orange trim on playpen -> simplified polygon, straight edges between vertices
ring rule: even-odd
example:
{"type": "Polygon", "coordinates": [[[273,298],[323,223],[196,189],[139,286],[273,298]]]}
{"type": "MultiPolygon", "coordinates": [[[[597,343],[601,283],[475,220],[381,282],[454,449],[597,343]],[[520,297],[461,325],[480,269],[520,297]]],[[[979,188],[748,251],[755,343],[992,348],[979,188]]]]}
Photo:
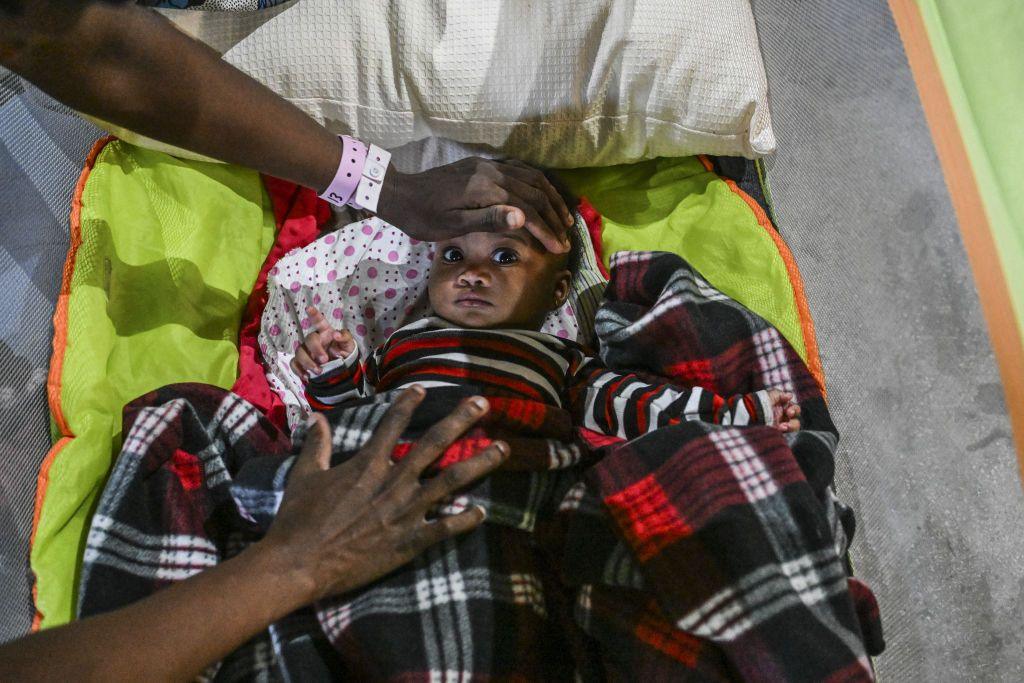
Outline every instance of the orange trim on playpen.
{"type": "MultiPolygon", "coordinates": [[[[41,464],[37,480],[32,527],[29,544],[30,550],[34,545],[43,503],[49,483],[50,468],[58,455],[74,436],[71,432],[61,408],[61,382],[67,339],[67,320],[71,281],[78,249],[81,244],[81,199],[86,181],[100,152],[115,137],[107,135],[93,144],[74,190],[70,216],[70,245],[62,273],[62,282],[53,319],[54,334],[52,355],[47,380],[47,394],[49,409],[61,437],[48,452],[41,464]]],[[[43,615],[36,609],[32,625],[33,632],[39,628],[43,615]]],[[[34,604],[37,597],[36,587],[33,583],[32,594],[34,604]]]]}
{"type": "Polygon", "coordinates": [[[1008,286],[999,263],[999,257],[967,150],[957,125],[953,108],[944,84],[919,8],[913,0],[890,0],[889,5],[899,31],[914,78],[951,199],[988,327],[991,344],[1001,376],[1006,402],[1006,408],[1014,435],[1019,468],[1024,483],[1024,356],[1024,345],[1010,299],[1008,286]]]}
{"type": "MultiPolygon", "coordinates": [[[[794,294],[795,303],[800,320],[807,358],[806,362],[809,370],[821,389],[823,394],[827,396],[824,373],[820,358],[814,323],[807,300],[801,274],[791,251],[761,206],[732,180],[726,178],[722,178],[731,190],[739,196],[750,208],[760,226],[764,228],[775,244],[786,267],[794,294]]],[[[707,170],[713,172],[713,164],[707,156],[700,154],[699,159],[707,170]]]]}

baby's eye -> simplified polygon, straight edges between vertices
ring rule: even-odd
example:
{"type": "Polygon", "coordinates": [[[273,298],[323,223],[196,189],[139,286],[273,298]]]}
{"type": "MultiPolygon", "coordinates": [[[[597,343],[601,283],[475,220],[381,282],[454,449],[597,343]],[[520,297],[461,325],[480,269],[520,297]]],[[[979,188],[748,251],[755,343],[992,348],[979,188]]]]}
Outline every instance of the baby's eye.
{"type": "Polygon", "coordinates": [[[507,248],[499,248],[494,251],[491,258],[493,262],[502,265],[509,265],[518,262],[518,255],[513,249],[507,248]]]}
{"type": "Polygon", "coordinates": [[[442,260],[447,263],[454,263],[462,260],[463,254],[459,248],[450,246],[444,249],[442,253],[442,260]]]}

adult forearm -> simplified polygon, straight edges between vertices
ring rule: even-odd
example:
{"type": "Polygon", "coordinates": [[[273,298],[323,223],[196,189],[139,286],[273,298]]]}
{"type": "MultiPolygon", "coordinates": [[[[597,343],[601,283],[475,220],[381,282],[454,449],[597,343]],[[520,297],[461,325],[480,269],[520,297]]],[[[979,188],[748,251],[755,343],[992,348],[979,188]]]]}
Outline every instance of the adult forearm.
{"type": "Polygon", "coordinates": [[[16,645],[0,646],[0,670],[12,680],[26,681],[47,680],[108,681],[129,680],[185,680],[197,676],[209,663],[219,660],[276,619],[312,600],[312,587],[301,575],[291,572],[291,561],[280,551],[264,544],[252,547],[243,554],[118,611],[43,632],[16,645]]]}
{"type": "Polygon", "coordinates": [[[250,167],[319,190],[325,189],[336,171],[341,153],[339,140],[296,107],[224,61],[213,50],[182,33],[159,14],[131,5],[117,6],[93,2],[76,14],[74,25],[52,33],[40,32],[9,61],[12,68],[60,101],[83,112],[155,139],[221,160],[250,167]]]}

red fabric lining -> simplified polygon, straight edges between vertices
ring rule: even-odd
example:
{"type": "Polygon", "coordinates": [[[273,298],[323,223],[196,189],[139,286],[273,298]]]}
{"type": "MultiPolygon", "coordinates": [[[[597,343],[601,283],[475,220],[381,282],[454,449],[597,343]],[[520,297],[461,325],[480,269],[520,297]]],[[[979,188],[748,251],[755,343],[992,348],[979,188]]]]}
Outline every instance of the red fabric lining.
{"type": "Polygon", "coordinates": [[[267,283],[269,272],[280,259],[293,249],[300,248],[314,241],[331,219],[329,204],[318,198],[314,191],[280,179],[264,176],[263,180],[272,204],[277,232],[275,241],[261,269],[243,315],[239,341],[239,375],[231,390],[254,405],[279,427],[287,429],[286,411],[283,401],[271,388],[265,374],[262,354],[258,341],[262,315],[268,299],[267,283]]]}
{"type": "Polygon", "coordinates": [[[606,280],[610,277],[609,270],[605,267],[603,258],[602,237],[603,224],[601,215],[586,197],[581,196],[579,199],[578,211],[586,223],[594,250],[598,267],[601,273],[606,280]]]}

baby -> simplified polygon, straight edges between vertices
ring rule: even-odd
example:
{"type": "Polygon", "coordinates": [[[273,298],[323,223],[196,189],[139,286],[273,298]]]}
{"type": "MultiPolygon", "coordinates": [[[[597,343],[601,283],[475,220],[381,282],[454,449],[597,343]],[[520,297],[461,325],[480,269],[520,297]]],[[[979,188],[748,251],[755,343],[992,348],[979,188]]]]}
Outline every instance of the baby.
{"type": "MultiPolygon", "coordinates": [[[[477,454],[493,438],[509,445],[509,456],[500,469],[437,511],[438,515],[453,514],[471,503],[485,509],[488,521],[365,590],[318,605],[319,623],[355,678],[373,680],[424,680],[437,664],[439,647],[477,676],[449,669],[445,680],[562,680],[574,675],[564,643],[586,620],[569,626],[571,609],[557,603],[567,588],[549,582],[566,571],[578,582],[584,578],[562,562],[556,510],[570,500],[591,454],[580,441],[601,447],[606,435],[629,439],[686,419],[733,425],[768,423],[785,432],[799,429],[799,410],[788,393],[774,390],[723,398],[703,389],[651,382],[637,374],[609,370],[577,343],[538,331],[549,313],[564,303],[569,293],[574,258],[549,252],[524,229],[502,233],[474,233],[437,243],[427,286],[433,316],[399,328],[362,363],[350,333],[334,329],[314,307],[308,311],[316,326],[297,351],[292,368],[306,380],[306,395],[314,410],[328,411],[341,406],[338,425],[360,424],[361,404],[378,402],[381,394],[418,384],[428,392],[406,432],[409,440],[451,411],[457,402],[472,395],[485,395],[491,408],[481,421],[440,457],[440,469],[477,454]]],[[[590,543],[590,529],[572,527],[573,543],[590,543]]]]}
{"type": "MultiPolygon", "coordinates": [[[[477,232],[437,243],[428,283],[429,299],[434,315],[399,329],[364,362],[360,362],[355,341],[347,331],[334,329],[316,308],[307,309],[315,327],[297,351],[291,366],[306,383],[306,395],[314,410],[327,411],[378,392],[398,390],[417,383],[428,391],[427,405],[433,397],[484,395],[499,412],[504,400],[515,402],[517,416],[536,404],[544,415],[567,412],[573,425],[628,439],[681,420],[698,420],[725,425],[768,424],[784,432],[799,430],[800,409],[787,391],[769,390],[723,398],[701,388],[651,383],[631,373],[608,370],[579,344],[538,331],[549,313],[564,303],[570,291],[574,255],[550,253],[524,229],[498,233],[477,232]]],[[[518,423],[506,420],[503,426],[508,434],[518,423]]]]}

